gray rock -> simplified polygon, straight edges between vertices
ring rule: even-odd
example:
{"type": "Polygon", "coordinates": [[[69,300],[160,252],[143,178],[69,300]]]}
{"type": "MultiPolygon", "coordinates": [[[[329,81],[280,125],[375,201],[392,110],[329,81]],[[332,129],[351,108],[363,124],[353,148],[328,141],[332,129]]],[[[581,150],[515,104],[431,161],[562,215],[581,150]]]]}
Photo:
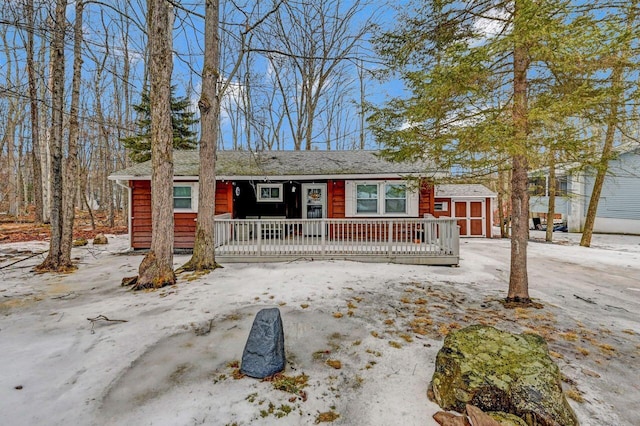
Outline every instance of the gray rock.
{"type": "Polygon", "coordinates": [[[248,339],[243,352],[241,368],[240,372],[248,376],[261,379],[270,376],[283,370],[285,366],[284,334],[279,308],[271,308],[259,311],[254,320],[248,339]]]}
{"type": "Polygon", "coordinates": [[[562,392],[559,369],[549,355],[546,343],[540,336],[529,334],[516,335],[498,330],[492,327],[474,325],[449,334],[436,358],[436,366],[431,385],[435,401],[444,409],[463,412],[466,404],[473,404],[486,412],[497,411],[513,414],[524,420],[526,424],[540,426],[577,426],[578,421],[562,392]]]}

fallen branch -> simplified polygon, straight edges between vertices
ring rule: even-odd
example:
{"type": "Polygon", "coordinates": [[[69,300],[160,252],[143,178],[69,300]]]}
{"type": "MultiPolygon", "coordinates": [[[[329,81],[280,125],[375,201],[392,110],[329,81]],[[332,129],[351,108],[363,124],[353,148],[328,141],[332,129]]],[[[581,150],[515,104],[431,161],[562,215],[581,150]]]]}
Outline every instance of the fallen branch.
{"type": "Polygon", "coordinates": [[[42,252],[35,253],[22,259],[16,261],[6,265],[0,266],[0,270],[3,269],[7,268],[21,262],[32,258],[43,254],[48,252],[50,250],[46,250],[42,252]]]}
{"type": "Polygon", "coordinates": [[[64,299],[70,296],[74,296],[71,298],[74,298],[78,296],[74,293],[76,292],[71,292],[66,294],[54,297],[51,298],[54,299],[64,299]]]}
{"type": "Polygon", "coordinates": [[[604,305],[607,307],[614,309],[623,311],[627,312],[631,312],[630,311],[624,308],[616,306],[610,305],[604,305]]]}
{"type": "Polygon", "coordinates": [[[575,294],[574,293],[574,297],[576,297],[576,298],[584,301],[591,304],[597,304],[597,303],[590,299],[581,297],[575,294]]]}
{"type": "Polygon", "coordinates": [[[91,334],[95,334],[94,327],[94,326],[97,321],[118,322],[129,322],[126,320],[110,319],[103,315],[98,315],[97,317],[93,318],[87,318],[91,323],[92,324],[91,329],[91,334]]]}
{"type": "Polygon", "coordinates": [[[299,257],[287,262],[287,264],[291,264],[291,263],[303,260],[309,262],[315,260],[312,258],[303,257],[299,257]]]}
{"type": "Polygon", "coordinates": [[[205,328],[198,328],[194,329],[195,334],[198,336],[202,336],[207,335],[211,332],[213,323],[214,320],[212,319],[211,318],[208,324],[208,328],[204,329],[205,328]]]}

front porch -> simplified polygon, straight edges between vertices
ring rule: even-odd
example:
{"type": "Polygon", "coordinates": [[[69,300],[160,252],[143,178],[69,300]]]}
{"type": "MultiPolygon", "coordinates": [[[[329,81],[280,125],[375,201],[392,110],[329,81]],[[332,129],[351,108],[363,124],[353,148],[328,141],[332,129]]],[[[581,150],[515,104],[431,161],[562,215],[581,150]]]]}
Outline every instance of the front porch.
{"type": "Polygon", "coordinates": [[[383,262],[431,265],[459,265],[459,240],[458,227],[455,219],[286,219],[282,218],[256,219],[232,219],[227,215],[216,216],[216,259],[220,262],[270,262],[291,261],[304,258],[319,260],[349,260],[365,262],[383,262]]]}

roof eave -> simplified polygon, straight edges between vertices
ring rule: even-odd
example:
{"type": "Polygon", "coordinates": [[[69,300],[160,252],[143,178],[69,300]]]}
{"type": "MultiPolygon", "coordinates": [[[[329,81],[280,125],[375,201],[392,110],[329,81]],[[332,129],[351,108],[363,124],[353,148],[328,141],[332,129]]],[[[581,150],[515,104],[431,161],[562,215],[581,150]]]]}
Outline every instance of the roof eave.
{"type": "MultiPolygon", "coordinates": [[[[446,176],[446,172],[434,172],[430,174],[411,172],[403,172],[401,173],[382,173],[360,174],[332,174],[310,175],[251,175],[247,176],[227,175],[216,175],[216,180],[243,181],[288,180],[337,180],[374,179],[420,178],[424,178],[429,177],[434,178],[446,176]]],[[[108,180],[151,180],[151,175],[109,175],[108,180]]],[[[174,176],[174,181],[188,181],[199,180],[199,176],[174,176]]]]}

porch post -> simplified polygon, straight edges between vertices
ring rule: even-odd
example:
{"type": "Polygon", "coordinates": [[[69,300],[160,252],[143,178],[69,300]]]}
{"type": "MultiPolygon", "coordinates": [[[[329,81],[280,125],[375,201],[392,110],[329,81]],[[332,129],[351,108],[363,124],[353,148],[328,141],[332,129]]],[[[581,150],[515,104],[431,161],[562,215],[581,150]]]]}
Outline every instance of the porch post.
{"type": "Polygon", "coordinates": [[[460,250],[460,242],[459,227],[456,222],[453,222],[452,226],[453,242],[453,251],[452,255],[459,256],[460,250]]]}
{"type": "Polygon", "coordinates": [[[393,229],[393,220],[389,220],[388,225],[388,256],[391,257],[392,255],[392,247],[393,237],[392,233],[393,229]]]}
{"type": "Polygon", "coordinates": [[[262,254],[262,221],[263,220],[260,219],[256,220],[257,224],[257,237],[256,235],[257,243],[257,256],[261,256],[262,254]]]}
{"type": "Polygon", "coordinates": [[[321,249],[322,257],[324,257],[326,252],[326,223],[325,219],[322,219],[320,223],[321,225],[321,249]]]}

